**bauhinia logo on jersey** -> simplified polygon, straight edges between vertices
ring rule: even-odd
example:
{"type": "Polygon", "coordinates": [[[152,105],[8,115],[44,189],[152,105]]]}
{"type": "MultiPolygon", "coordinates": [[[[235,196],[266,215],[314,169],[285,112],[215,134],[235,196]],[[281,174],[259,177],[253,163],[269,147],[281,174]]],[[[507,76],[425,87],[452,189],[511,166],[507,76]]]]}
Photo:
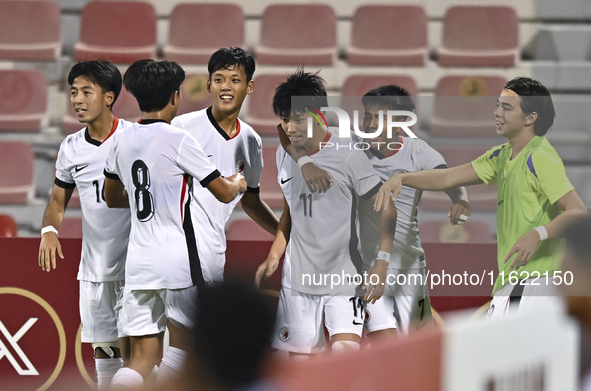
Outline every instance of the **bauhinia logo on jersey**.
{"type": "Polygon", "coordinates": [[[15,386],[24,390],[45,390],[50,387],[60,373],[64,363],[66,351],[65,331],[57,314],[51,306],[41,297],[29,291],[23,289],[10,287],[0,287],[0,388],[15,386]]]}
{"type": "Polygon", "coordinates": [[[243,172],[245,168],[245,162],[243,158],[238,158],[236,162],[236,169],[238,173],[243,173],[243,172]]]}

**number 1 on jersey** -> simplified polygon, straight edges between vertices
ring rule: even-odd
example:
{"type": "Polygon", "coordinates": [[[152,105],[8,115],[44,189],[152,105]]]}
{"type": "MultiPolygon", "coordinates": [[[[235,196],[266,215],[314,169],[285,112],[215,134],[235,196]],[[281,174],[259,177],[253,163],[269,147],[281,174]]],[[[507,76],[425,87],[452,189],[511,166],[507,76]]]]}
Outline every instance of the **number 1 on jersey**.
{"type": "Polygon", "coordinates": [[[300,193],[299,199],[303,201],[304,211],[304,216],[310,217],[314,217],[312,215],[312,194],[308,194],[306,198],[306,193],[302,193],[301,195],[300,193]]]}

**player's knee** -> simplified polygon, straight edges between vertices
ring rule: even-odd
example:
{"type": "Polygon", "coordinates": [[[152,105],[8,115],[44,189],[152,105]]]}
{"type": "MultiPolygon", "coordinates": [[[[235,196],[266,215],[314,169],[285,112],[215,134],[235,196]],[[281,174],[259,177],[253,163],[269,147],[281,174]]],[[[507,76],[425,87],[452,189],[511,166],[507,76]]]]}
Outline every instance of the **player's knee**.
{"type": "Polygon", "coordinates": [[[94,357],[98,359],[107,358],[121,358],[119,347],[119,341],[110,341],[112,342],[91,343],[94,350],[94,357]]]}
{"type": "Polygon", "coordinates": [[[353,341],[339,340],[340,341],[335,341],[332,345],[332,349],[333,353],[337,353],[336,354],[349,351],[356,351],[360,350],[360,344],[357,342],[353,341]]]}

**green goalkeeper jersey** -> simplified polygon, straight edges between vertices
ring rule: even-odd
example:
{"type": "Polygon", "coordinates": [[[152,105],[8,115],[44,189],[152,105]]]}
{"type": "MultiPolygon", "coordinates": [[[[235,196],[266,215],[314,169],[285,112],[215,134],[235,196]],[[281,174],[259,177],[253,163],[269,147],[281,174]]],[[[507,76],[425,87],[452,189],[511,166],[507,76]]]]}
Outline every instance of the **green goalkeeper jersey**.
{"type": "MultiPolygon", "coordinates": [[[[508,143],[492,148],[471,163],[479,178],[488,185],[498,184],[497,197],[497,234],[498,248],[497,256],[499,272],[504,271],[504,279],[499,275],[493,289],[493,293],[508,283],[511,264],[514,257],[506,263],[503,262],[512,247],[521,236],[534,228],[548,223],[562,212],[554,203],[574,188],[568,178],[562,161],[555,150],[545,137],[535,136],[517,156],[511,160],[512,148],[508,143]]],[[[552,239],[540,242],[529,263],[517,270],[519,279],[525,278],[535,272],[552,274],[552,272],[559,269],[563,244],[563,239],[552,239]]]]}

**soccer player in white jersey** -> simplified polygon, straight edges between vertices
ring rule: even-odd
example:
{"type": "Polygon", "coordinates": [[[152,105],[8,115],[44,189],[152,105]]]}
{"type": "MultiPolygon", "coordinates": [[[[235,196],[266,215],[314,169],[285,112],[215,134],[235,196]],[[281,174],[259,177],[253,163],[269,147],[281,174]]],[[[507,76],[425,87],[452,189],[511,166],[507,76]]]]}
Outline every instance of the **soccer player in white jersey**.
{"type": "Polygon", "coordinates": [[[98,388],[103,389],[109,386],[111,378],[122,365],[127,355],[126,346],[129,342],[117,329],[118,312],[114,309],[124,284],[125,262],[130,224],[130,214],[108,209],[104,197],[104,167],[114,135],[131,124],[113,116],[112,108],[120,92],[122,83],[121,74],[115,65],[105,60],[80,62],[73,66],[68,76],[70,88],[70,101],[80,122],[86,125],[83,129],[66,137],[60,147],[56,164],[56,176],[49,202],[44,214],[38,261],[42,269],[48,272],[57,266],[57,256],[64,258],[58,238],[58,230],[63,220],[65,210],[75,188],[78,188],[82,212],[83,234],[81,260],[77,277],[80,285],[80,312],[82,327],[81,342],[93,344],[98,388]]]}
{"type": "MultiPolygon", "coordinates": [[[[381,181],[362,152],[345,148],[322,147],[331,143],[336,146],[339,140],[320,123],[313,123],[312,138],[307,136],[307,118],[311,116],[305,107],[292,107],[291,98],[297,96],[304,97],[307,105],[317,110],[328,105],[322,78],[299,69],[277,88],[273,101],[274,112],[281,118],[281,124],[294,146],[304,148],[309,155],[313,155],[317,165],[331,175],[334,184],[324,193],[311,193],[299,169],[286,170],[294,161],[279,150],[279,173],[292,176],[280,179],[286,204],[284,213],[290,213],[291,229],[289,234],[290,250],[285,259],[283,285],[280,296],[273,347],[290,353],[309,354],[320,352],[325,344],[322,323],[323,317],[330,336],[333,351],[358,349],[363,325],[363,306],[361,297],[356,297],[358,285],[354,276],[362,271],[355,266],[357,244],[355,232],[356,197],[371,199],[381,186],[381,181]],[[329,282],[313,282],[328,276],[329,282]],[[341,278],[339,282],[333,280],[334,276],[341,278]]],[[[383,294],[390,249],[394,234],[396,218],[396,208],[392,207],[389,213],[382,215],[380,234],[380,248],[382,256],[369,271],[367,291],[364,297],[370,302],[375,302],[383,294]]],[[[277,258],[273,254],[259,268],[256,278],[266,278],[277,269],[277,258]]],[[[281,231],[276,248],[283,242],[288,232],[281,231]]]]}
{"type": "Polygon", "coordinates": [[[185,77],[185,72],[178,64],[166,61],[140,60],[129,66],[124,78],[125,86],[137,100],[142,114],[140,122],[132,125],[114,139],[105,169],[105,197],[109,207],[129,207],[131,211],[131,227],[126,266],[126,286],[123,293],[121,315],[122,330],[130,337],[131,353],[129,363],[115,374],[112,381],[112,387],[140,386],[157,363],[162,346],[162,336],[167,326],[170,334],[170,347],[163,356],[157,379],[170,379],[182,367],[194,317],[198,289],[205,286],[197,251],[194,228],[190,211],[192,186],[205,186],[222,202],[229,203],[241,192],[246,190],[245,180],[239,173],[224,179],[190,133],[169,124],[178,110],[181,97],[178,89],[185,77]]]}
{"type": "MultiPolygon", "coordinates": [[[[430,302],[426,282],[420,279],[426,277],[425,268],[425,254],[421,244],[417,222],[417,208],[422,192],[405,186],[395,204],[398,212],[396,233],[392,246],[388,274],[392,281],[401,281],[402,285],[389,283],[382,300],[366,306],[366,323],[365,328],[370,337],[390,336],[396,333],[396,328],[405,333],[412,329],[419,329],[432,322],[430,302]]],[[[366,152],[371,164],[378,173],[382,181],[388,180],[394,173],[447,168],[446,162],[439,153],[422,140],[408,137],[400,128],[395,128],[390,139],[387,132],[383,131],[375,138],[361,140],[370,144],[366,152]]],[[[389,110],[414,111],[415,106],[408,92],[399,86],[389,85],[373,89],[365,94],[362,99],[364,107],[363,127],[365,133],[374,133],[378,128],[386,129],[386,115],[380,116],[380,109],[384,114],[389,110]]],[[[371,203],[361,200],[359,211],[359,232],[365,269],[369,269],[375,260],[379,245],[378,238],[380,215],[375,212],[371,203]]],[[[471,214],[467,190],[463,187],[455,187],[445,191],[449,196],[453,204],[448,214],[451,224],[462,224],[471,214]]],[[[406,120],[400,116],[397,121],[401,122],[406,120]]]]}
{"type": "Polygon", "coordinates": [[[226,247],[225,226],[235,206],[240,200],[242,208],[253,220],[274,236],[277,229],[277,218],[266,204],[261,200],[259,186],[263,166],[261,138],[250,126],[238,118],[244,98],[253,91],[254,84],[252,77],[255,70],[255,63],[253,57],[241,48],[232,47],[219,49],[211,57],[208,64],[209,79],[206,85],[213,98],[213,105],[206,109],[181,115],[172,120],[172,125],[189,131],[197,140],[214,165],[218,168],[223,176],[228,176],[238,172],[244,176],[248,186],[247,191],[227,205],[219,202],[206,188],[195,188],[193,202],[191,208],[194,220],[201,223],[196,227],[199,257],[204,265],[203,271],[206,282],[218,283],[223,280],[226,247]]]}

